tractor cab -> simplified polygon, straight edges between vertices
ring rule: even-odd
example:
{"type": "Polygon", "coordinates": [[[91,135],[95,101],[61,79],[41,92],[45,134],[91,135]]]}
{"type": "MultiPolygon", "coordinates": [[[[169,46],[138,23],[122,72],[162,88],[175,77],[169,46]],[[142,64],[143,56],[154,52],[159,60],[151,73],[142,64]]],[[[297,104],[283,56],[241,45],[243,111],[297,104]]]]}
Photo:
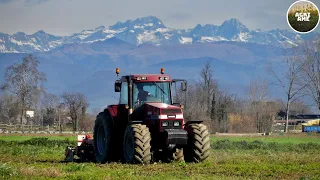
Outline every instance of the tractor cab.
{"type": "MultiPolygon", "coordinates": [[[[146,103],[159,103],[169,105],[173,105],[183,107],[177,101],[175,96],[178,92],[177,85],[178,82],[182,82],[181,83],[179,91],[186,92],[186,87],[187,83],[186,80],[180,79],[171,79],[170,75],[164,74],[164,68],[161,68],[161,74],[139,74],[123,76],[118,80],[116,80],[115,85],[115,92],[120,92],[120,97],[119,104],[126,104],[128,108],[132,112],[137,109],[142,105],[146,103]]],[[[119,68],[115,69],[118,76],[120,72],[120,69],[119,68]]]]}

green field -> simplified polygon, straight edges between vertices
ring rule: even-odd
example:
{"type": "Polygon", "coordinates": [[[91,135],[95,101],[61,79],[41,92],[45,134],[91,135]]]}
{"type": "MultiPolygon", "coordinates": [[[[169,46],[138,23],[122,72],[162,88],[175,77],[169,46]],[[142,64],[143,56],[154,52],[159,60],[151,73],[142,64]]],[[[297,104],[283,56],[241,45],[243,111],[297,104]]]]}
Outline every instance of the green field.
{"type": "Polygon", "coordinates": [[[320,134],[314,134],[312,135],[278,135],[255,137],[239,137],[213,136],[211,156],[209,160],[205,162],[197,164],[191,164],[180,162],[168,164],[164,163],[159,163],[148,165],[133,165],[117,163],[106,164],[84,163],[65,163],[62,161],[64,157],[64,149],[67,144],[76,144],[76,137],[72,136],[48,136],[48,139],[42,139],[46,136],[28,136],[14,135],[10,136],[0,135],[0,179],[49,179],[53,178],[66,179],[320,179],[320,158],[319,154],[320,144],[320,134]]]}
{"type": "Polygon", "coordinates": [[[44,137],[49,139],[50,140],[63,140],[67,139],[71,141],[76,141],[77,139],[78,138],[74,135],[60,135],[62,136],[56,135],[23,135],[19,134],[21,135],[14,134],[16,135],[12,135],[8,134],[10,135],[0,135],[0,140],[9,141],[24,141],[29,140],[33,138],[39,138],[44,137]]]}
{"type": "Polygon", "coordinates": [[[292,144],[311,143],[320,144],[320,135],[318,134],[290,134],[290,136],[289,136],[277,134],[276,135],[268,136],[245,136],[241,137],[237,136],[233,136],[229,137],[225,136],[213,136],[212,139],[213,141],[217,141],[221,140],[228,139],[232,141],[245,141],[252,142],[256,140],[262,141],[268,143],[272,143],[274,142],[282,144],[292,144]]]}

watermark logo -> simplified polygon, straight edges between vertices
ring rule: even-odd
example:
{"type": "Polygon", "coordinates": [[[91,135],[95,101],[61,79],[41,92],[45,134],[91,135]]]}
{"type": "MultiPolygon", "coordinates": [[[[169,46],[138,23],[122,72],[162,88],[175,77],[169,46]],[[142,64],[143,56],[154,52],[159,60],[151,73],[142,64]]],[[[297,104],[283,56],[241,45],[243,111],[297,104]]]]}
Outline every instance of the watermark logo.
{"type": "Polygon", "coordinates": [[[287,12],[287,21],[289,25],[295,32],[305,34],[305,33],[309,33],[316,29],[318,25],[320,20],[319,15],[319,10],[317,6],[312,2],[307,0],[299,0],[292,4],[289,8],[287,12]]]}

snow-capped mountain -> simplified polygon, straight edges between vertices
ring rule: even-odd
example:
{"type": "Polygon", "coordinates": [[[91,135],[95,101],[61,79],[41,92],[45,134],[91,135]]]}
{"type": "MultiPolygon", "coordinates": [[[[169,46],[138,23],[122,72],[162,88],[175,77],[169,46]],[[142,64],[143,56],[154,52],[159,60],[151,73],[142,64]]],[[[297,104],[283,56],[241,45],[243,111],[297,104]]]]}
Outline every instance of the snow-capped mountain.
{"type": "Polygon", "coordinates": [[[233,18],[224,22],[219,26],[210,24],[202,25],[199,24],[195,27],[191,29],[174,29],[166,27],[162,21],[153,15],[133,20],[128,20],[125,22],[119,22],[112,26],[107,27],[101,26],[91,30],[84,30],[78,33],[75,33],[69,36],[56,36],[40,31],[30,35],[21,32],[11,35],[0,33],[0,53],[17,53],[40,52],[49,51],[67,44],[71,44],[75,43],[79,44],[84,43],[91,43],[112,38],[116,38],[133,45],[150,44],[158,46],[165,45],[189,44],[200,43],[207,43],[223,41],[249,42],[251,43],[272,45],[279,47],[291,47],[292,45],[296,45],[308,39],[313,39],[320,36],[319,33],[314,32],[306,35],[301,35],[289,30],[282,30],[278,29],[269,31],[254,30],[250,30],[237,19],[233,18]]]}
{"type": "Polygon", "coordinates": [[[30,35],[26,35],[26,34],[22,32],[18,32],[12,35],[11,35],[0,33],[0,52],[4,53],[5,52],[13,53],[28,52],[33,52],[38,51],[42,52],[44,51],[48,51],[54,48],[63,44],[64,42],[62,37],[56,36],[49,34],[48,34],[43,31],[39,31],[35,33],[30,35]]]}

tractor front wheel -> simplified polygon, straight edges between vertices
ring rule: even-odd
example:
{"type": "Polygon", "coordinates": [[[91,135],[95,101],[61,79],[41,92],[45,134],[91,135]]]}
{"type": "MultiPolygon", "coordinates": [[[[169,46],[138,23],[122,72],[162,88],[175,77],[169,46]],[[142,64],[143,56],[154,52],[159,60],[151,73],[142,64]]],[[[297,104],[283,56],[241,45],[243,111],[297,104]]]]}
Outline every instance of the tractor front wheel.
{"type": "Polygon", "coordinates": [[[210,135],[206,126],[202,124],[190,124],[185,127],[185,128],[188,133],[188,142],[187,147],[184,148],[184,153],[185,161],[188,162],[193,162],[197,163],[201,162],[205,160],[209,157],[210,151],[210,135]]]}
{"type": "Polygon", "coordinates": [[[123,144],[124,158],[127,163],[133,163],[150,164],[151,158],[151,146],[150,144],[151,140],[151,136],[149,130],[145,125],[139,124],[132,124],[127,127],[127,128],[125,132],[123,144]]]}

